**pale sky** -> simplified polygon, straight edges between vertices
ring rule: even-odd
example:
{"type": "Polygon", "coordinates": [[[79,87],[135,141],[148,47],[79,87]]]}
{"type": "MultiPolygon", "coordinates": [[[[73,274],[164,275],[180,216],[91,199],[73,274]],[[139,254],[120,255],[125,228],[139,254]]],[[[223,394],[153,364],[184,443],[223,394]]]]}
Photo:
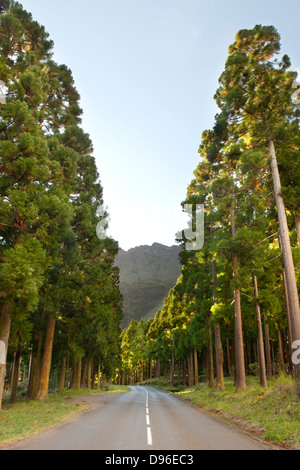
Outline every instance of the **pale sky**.
{"type": "Polygon", "coordinates": [[[20,2],[49,33],[55,44],[54,57],[56,62],[65,64],[72,70],[77,90],[81,96],[81,106],[83,110],[83,130],[89,134],[94,146],[94,154],[104,191],[104,200],[111,218],[109,233],[125,250],[140,245],[150,245],[155,242],[170,246],[175,244],[175,234],[186,227],[186,216],[182,215],[181,205],[199,159],[198,151],[203,130],[212,128],[217,110],[213,97],[218,86],[218,79],[224,68],[229,46],[240,29],[251,29],[257,24],[274,25],[281,35],[282,53],[290,56],[293,70],[300,68],[299,35],[300,1],[296,0],[111,0],[25,0],[20,2]]]}

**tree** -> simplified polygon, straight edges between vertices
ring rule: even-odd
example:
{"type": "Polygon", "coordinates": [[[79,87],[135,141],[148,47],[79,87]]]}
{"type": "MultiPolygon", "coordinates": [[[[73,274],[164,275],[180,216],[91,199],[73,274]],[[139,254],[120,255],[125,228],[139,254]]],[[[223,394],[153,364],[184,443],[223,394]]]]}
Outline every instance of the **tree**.
{"type": "MultiPolygon", "coordinates": [[[[233,132],[237,139],[248,138],[248,145],[254,145],[256,141],[260,147],[265,146],[266,150],[266,163],[268,159],[271,167],[274,194],[277,208],[280,237],[283,255],[291,320],[293,341],[300,338],[300,316],[299,299],[285,206],[283,199],[275,147],[277,141],[282,141],[287,134],[297,116],[295,105],[292,101],[292,87],[295,77],[295,73],[287,72],[290,62],[289,58],[285,55],[280,63],[273,57],[280,52],[280,37],[274,26],[262,26],[258,25],[252,30],[242,30],[237,34],[235,43],[229,49],[229,56],[227,60],[225,70],[220,78],[220,86],[216,94],[216,100],[221,109],[225,110],[229,117],[233,132]]],[[[300,379],[300,366],[295,365],[295,378],[300,379]]]]}

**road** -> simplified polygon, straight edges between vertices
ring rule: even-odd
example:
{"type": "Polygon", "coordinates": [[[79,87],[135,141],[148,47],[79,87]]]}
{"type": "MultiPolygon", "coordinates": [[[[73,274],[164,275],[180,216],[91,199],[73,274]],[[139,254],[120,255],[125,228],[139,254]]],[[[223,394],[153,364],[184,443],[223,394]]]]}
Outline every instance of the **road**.
{"type": "Polygon", "coordinates": [[[150,387],[130,387],[130,392],[121,394],[102,406],[81,414],[79,417],[12,446],[8,450],[116,450],[120,451],[137,450],[168,450],[172,451],[197,450],[263,450],[269,448],[244,434],[235,428],[175,397],[150,387]]]}

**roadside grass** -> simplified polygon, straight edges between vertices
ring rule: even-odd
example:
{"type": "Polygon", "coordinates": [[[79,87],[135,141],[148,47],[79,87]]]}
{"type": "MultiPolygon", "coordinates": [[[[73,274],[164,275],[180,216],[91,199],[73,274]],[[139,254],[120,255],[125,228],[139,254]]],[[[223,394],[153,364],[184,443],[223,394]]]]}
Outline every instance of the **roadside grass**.
{"type": "Polygon", "coordinates": [[[226,390],[222,391],[217,391],[203,382],[192,388],[183,389],[182,385],[172,389],[167,380],[160,381],[156,379],[142,383],[162,389],[207,411],[232,422],[252,433],[257,435],[260,439],[274,443],[288,449],[300,448],[300,397],[296,395],[294,380],[289,376],[281,376],[269,381],[267,390],[260,387],[258,378],[253,376],[247,376],[247,391],[237,393],[235,389],[233,379],[229,378],[225,379],[226,390]]]}
{"type": "Polygon", "coordinates": [[[13,404],[4,403],[0,416],[0,448],[9,445],[25,438],[30,437],[54,426],[73,418],[90,407],[85,403],[77,403],[71,399],[83,395],[95,395],[111,393],[119,393],[128,391],[128,387],[124,386],[109,385],[106,391],[90,390],[78,390],[80,391],[70,390],[66,391],[62,394],[54,393],[50,393],[48,401],[38,401],[22,399],[13,404]]]}

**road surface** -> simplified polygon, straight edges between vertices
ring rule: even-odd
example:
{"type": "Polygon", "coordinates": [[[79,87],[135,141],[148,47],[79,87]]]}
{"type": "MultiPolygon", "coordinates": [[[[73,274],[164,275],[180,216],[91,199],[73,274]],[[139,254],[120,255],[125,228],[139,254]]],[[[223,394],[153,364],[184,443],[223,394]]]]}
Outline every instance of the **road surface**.
{"type": "Polygon", "coordinates": [[[130,392],[121,394],[103,405],[82,414],[73,420],[53,428],[38,435],[22,441],[6,450],[123,450],[149,451],[164,450],[174,451],[195,450],[264,450],[268,447],[244,434],[235,428],[175,397],[150,387],[130,387],[130,392]]]}

